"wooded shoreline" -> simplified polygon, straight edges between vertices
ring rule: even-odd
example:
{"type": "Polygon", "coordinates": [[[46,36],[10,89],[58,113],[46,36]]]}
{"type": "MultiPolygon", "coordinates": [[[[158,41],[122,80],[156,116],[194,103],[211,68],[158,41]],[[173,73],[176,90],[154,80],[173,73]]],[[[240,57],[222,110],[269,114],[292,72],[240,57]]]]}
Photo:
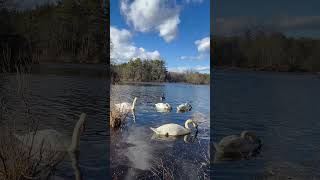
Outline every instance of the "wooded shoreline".
{"type": "Polygon", "coordinates": [[[132,59],[125,63],[119,64],[111,64],[111,79],[113,83],[128,82],[172,82],[177,83],[179,82],[195,84],[210,84],[210,74],[204,74],[190,70],[182,72],[170,72],[168,71],[164,60],[143,60],[138,58],[136,59],[132,59]]]}
{"type": "Polygon", "coordinates": [[[213,62],[214,67],[222,67],[241,68],[259,71],[292,72],[320,72],[320,39],[307,37],[291,37],[279,32],[269,32],[261,30],[248,30],[238,35],[230,36],[213,36],[211,43],[213,62]]]}

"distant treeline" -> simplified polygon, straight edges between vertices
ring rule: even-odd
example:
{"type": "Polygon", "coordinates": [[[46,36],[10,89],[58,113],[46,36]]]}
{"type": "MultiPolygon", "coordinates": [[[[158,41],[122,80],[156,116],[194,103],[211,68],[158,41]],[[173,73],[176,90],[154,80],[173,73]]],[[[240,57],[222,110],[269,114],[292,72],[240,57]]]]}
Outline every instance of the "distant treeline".
{"type": "Polygon", "coordinates": [[[167,75],[167,81],[170,82],[182,82],[196,84],[209,84],[210,82],[210,75],[208,74],[204,74],[197,72],[196,72],[189,70],[190,71],[180,72],[168,72],[167,75]]]}
{"type": "Polygon", "coordinates": [[[18,66],[22,64],[48,62],[53,62],[62,63],[66,62],[73,63],[107,63],[107,28],[106,3],[102,0],[67,0],[57,1],[53,4],[49,4],[31,9],[27,9],[8,7],[7,5],[12,0],[2,0],[0,4],[0,58],[0,71],[13,71],[18,66]]]}
{"type": "Polygon", "coordinates": [[[281,33],[269,33],[261,31],[249,31],[249,30],[241,35],[229,37],[219,37],[217,36],[213,37],[211,44],[213,49],[213,62],[214,66],[240,67],[241,68],[250,68],[258,70],[285,71],[307,71],[311,72],[320,71],[320,39],[304,38],[298,38],[288,37],[281,33]]]}
{"type": "Polygon", "coordinates": [[[168,72],[165,65],[165,61],[161,60],[142,60],[138,58],[137,59],[133,59],[126,63],[120,64],[113,64],[111,67],[112,80],[114,83],[123,82],[181,82],[197,84],[209,84],[210,80],[210,74],[203,74],[196,72],[188,71],[180,73],[174,72],[168,72]]]}

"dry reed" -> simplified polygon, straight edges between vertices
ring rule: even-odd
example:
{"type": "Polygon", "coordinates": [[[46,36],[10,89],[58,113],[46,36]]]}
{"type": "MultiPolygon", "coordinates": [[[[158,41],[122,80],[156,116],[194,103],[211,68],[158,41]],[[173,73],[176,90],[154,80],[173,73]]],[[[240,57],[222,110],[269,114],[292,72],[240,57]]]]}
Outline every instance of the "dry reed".
{"type": "Polygon", "coordinates": [[[14,91],[10,91],[16,93],[15,96],[22,102],[24,110],[24,116],[23,120],[27,126],[28,133],[34,132],[31,140],[26,139],[24,142],[15,137],[16,132],[15,121],[17,120],[11,117],[12,114],[16,113],[17,109],[12,109],[8,108],[10,101],[8,94],[4,94],[3,92],[0,98],[1,106],[0,123],[1,121],[0,146],[0,179],[9,180],[43,179],[48,179],[53,174],[55,166],[62,160],[60,159],[65,157],[54,151],[48,146],[44,146],[45,142],[41,143],[40,147],[34,147],[34,138],[38,130],[39,122],[34,119],[32,115],[31,106],[26,94],[28,85],[29,83],[27,82],[28,74],[23,71],[22,68],[18,68],[16,76],[16,82],[14,85],[14,91]],[[9,112],[9,110],[14,112],[9,112]]]}

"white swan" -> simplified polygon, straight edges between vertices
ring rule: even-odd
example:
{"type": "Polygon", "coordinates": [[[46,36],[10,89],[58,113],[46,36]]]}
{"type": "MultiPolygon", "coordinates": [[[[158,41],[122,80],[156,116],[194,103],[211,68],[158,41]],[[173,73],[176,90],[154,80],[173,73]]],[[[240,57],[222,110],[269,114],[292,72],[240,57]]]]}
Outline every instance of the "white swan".
{"type": "Polygon", "coordinates": [[[165,103],[156,103],[155,106],[157,111],[160,112],[166,112],[171,110],[173,108],[169,105],[171,104],[165,103]]]}
{"type": "Polygon", "coordinates": [[[157,134],[161,135],[170,136],[177,136],[189,134],[191,131],[191,130],[188,125],[189,125],[191,122],[196,129],[197,127],[197,125],[193,120],[189,119],[185,122],[185,127],[181,126],[182,125],[174,124],[172,123],[163,125],[157,128],[149,128],[157,134]]]}
{"type": "Polygon", "coordinates": [[[177,108],[177,112],[186,112],[191,110],[192,108],[191,104],[187,103],[186,103],[179,105],[177,108]]]}
{"type": "Polygon", "coordinates": [[[57,131],[52,129],[40,130],[35,132],[31,132],[27,134],[22,136],[18,135],[14,135],[22,144],[27,146],[30,147],[32,146],[32,150],[35,154],[36,153],[42,150],[56,151],[65,152],[69,151],[70,152],[74,152],[79,150],[80,139],[80,135],[84,132],[85,128],[85,120],[86,114],[82,112],[79,119],[74,128],[72,138],[70,143],[70,138],[68,138],[63,135],[57,131]]]}
{"type": "Polygon", "coordinates": [[[224,137],[218,144],[214,142],[214,146],[217,152],[220,156],[239,157],[245,157],[249,155],[249,156],[260,148],[262,144],[260,139],[258,139],[255,133],[247,131],[243,131],[240,136],[236,135],[232,135],[224,137]]]}
{"type": "Polygon", "coordinates": [[[137,99],[137,97],[135,97],[132,103],[132,104],[127,102],[119,103],[120,104],[115,104],[116,109],[121,112],[128,112],[133,111],[135,110],[135,106],[137,99]]]}

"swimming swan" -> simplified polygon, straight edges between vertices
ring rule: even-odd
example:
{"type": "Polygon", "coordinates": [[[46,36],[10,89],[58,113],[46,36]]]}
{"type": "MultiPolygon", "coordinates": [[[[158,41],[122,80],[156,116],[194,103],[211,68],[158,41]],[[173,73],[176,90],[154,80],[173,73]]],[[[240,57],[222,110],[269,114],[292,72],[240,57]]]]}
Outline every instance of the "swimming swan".
{"type": "Polygon", "coordinates": [[[214,146],[217,152],[221,156],[227,156],[238,157],[236,156],[246,157],[251,155],[258,150],[259,150],[262,144],[260,139],[258,138],[254,132],[247,131],[243,131],[240,136],[234,135],[227,136],[222,139],[218,144],[214,142],[214,146]]]}
{"type": "Polygon", "coordinates": [[[155,106],[157,111],[162,112],[166,112],[171,110],[173,108],[167,103],[156,103],[155,106]]]}
{"type": "Polygon", "coordinates": [[[186,103],[179,105],[177,108],[177,112],[186,112],[191,110],[192,108],[191,104],[187,103],[186,103]]]}
{"type": "Polygon", "coordinates": [[[115,106],[117,109],[118,110],[121,112],[126,112],[133,111],[135,110],[135,106],[137,99],[137,97],[135,97],[132,103],[133,104],[131,104],[127,102],[119,103],[120,104],[115,104],[115,106]]]}
{"type": "Polygon", "coordinates": [[[74,152],[79,150],[80,140],[80,136],[85,130],[85,120],[86,114],[82,112],[79,119],[74,128],[72,138],[70,143],[70,138],[68,138],[57,131],[52,129],[40,130],[35,132],[31,132],[25,135],[19,136],[21,135],[15,135],[16,138],[25,145],[29,147],[33,146],[32,147],[32,151],[36,153],[42,150],[58,151],[63,152],[74,152]]]}
{"type": "Polygon", "coordinates": [[[196,129],[198,127],[196,123],[193,120],[189,119],[185,122],[185,127],[180,126],[182,125],[174,124],[172,123],[163,125],[157,128],[149,128],[157,134],[161,135],[172,136],[177,136],[189,134],[191,131],[191,130],[188,126],[191,122],[196,129]]]}

